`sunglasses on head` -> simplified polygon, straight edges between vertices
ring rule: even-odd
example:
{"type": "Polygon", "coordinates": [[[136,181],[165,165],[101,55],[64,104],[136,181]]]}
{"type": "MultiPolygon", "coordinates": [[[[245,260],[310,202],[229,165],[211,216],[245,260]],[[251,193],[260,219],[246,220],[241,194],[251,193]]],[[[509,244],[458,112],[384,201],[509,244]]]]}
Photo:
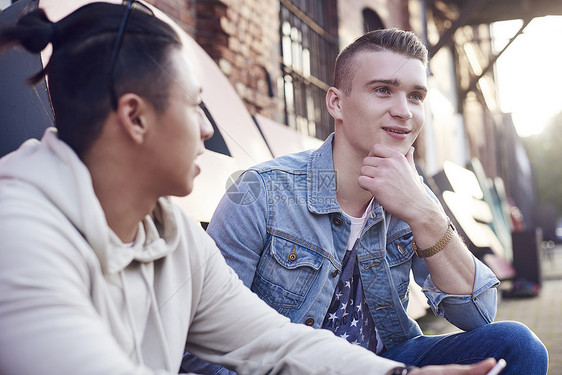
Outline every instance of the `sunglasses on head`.
{"type": "Polygon", "coordinates": [[[109,86],[111,106],[114,110],[117,109],[117,97],[114,82],[114,70],[124,37],[125,31],[130,15],[133,10],[137,11],[141,11],[150,15],[155,16],[151,9],[142,3],[136,0],[126,0],[122,2],[125,7],[124,13],[120,23],[115,43],[112,51],[109,68],[109,86]]]}

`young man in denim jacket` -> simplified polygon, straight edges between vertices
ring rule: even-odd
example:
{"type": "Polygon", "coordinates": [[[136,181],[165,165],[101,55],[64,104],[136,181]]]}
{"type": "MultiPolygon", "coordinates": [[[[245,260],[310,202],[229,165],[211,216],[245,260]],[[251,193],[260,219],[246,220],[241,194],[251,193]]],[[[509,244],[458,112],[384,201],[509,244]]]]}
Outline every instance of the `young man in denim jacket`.
{"type": "Polygon", "coordinates": [[[486,357],[505,358],[507,362],[506,374],[545,374],[547,366],[547,353],[540,340],[522,324],[511,322],[492,323],[496,313],[496,288],[499,282],[490,269],[474,257],[464,244],[434,196],[415,171],[413,144],[424,124],[424,100],[427,94],[427,50],[413,33],[394,29],[373,31],[359,38],[342,52],[336,61],[334,86],[329,89],[326,98],[327,109],[335,121],[335,131],[319,149],[281,157],[251,168],[243,174],[222,199],[207,230],[242,281],[271,306],[295,322],[329,330],[384,357],[415,366],[476,362],[486,357]],[[406,314],[410,273],[423,290],[433,311],[466,332],[447,336],[424,336],[417,323],[406,314]]]}

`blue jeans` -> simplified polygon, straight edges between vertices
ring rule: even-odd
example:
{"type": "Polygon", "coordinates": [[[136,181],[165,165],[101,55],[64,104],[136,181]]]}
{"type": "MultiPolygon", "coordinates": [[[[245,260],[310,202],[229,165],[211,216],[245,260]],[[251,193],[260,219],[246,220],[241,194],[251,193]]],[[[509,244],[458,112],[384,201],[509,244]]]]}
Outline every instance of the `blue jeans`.
{"type": "Polygon", "coordinates": [[[548,363],[548,354],[545,347],[538,337],[523,324],[511,321],[503,321],[485,325],[471,331],[451,334],[430,336],[419,336],[407,341],[380,355],[383,357],[411,365],[422,367],[427,365],[458,364],[468,364],[475,363],[490,357],[506,359],[507,365],[501,375],[521,374],[530,375],[543,375],[547,373],[548,363]]]}
{"type": "Polygon", "coordinates": [[[180,373],[191,373],[205,375],[236,375],[236,372],[229,370],[225,368],[220,365],[204,361],[186,352],[184,355],[180,368],[180,373]]]}
{"type": "MultiPolygon", "coordinates": [[[[523,324],[511,321],[502,321],[484,325],[471,331],[443,335],[419,336],[406,341],[390,350],[384,352],[380,356],[410,365],[421,367],[429,365],[460,364],[468,364],[475,363],[490,357],[506,360],[507,365],[501,375],[546,375],[548,366],[548,354],[545,347],[538,337],[523,324]]],[[[236,373],[216,365],[204,362],[187,354],[182,365],[182,371],[213,375],[231,375],[236,373]]]]}

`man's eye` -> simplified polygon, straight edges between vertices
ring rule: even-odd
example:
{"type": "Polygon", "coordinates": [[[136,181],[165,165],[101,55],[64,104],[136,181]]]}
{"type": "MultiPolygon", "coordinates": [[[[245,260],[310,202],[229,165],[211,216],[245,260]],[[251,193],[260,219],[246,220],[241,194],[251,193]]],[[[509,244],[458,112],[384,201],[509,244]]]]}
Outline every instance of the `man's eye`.
{"type": "Polygon", "coordinates": [[[382,94],[389,94],[390,92],[390,90],[386,87],[379,87],[375,89],[375,92],[382,94]]]}
{"type": "Polygon", "coordinates": [[[424,100],[424,96],[419,93],[412,93],[410,96],[411,99],[418,101],[422,101],[424,100]]]}

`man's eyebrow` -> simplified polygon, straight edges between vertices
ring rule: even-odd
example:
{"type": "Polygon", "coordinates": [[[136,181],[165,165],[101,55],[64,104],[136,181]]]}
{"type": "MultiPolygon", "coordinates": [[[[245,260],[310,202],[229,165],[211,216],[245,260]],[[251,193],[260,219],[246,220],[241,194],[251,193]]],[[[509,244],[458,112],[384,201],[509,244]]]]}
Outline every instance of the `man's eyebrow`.
{"type": "Polygon", "coordinates": [[[420,85],[416,85],[415,84],[414,89],[419,91],[428,92],[428,88],[424,86],[420,85]]]}
{"type": "Polygon", "coordinates": [[[367,82],[368,87],[369,86],[375,84],[385,84],[394,86],[398,86],[400,85],[400,81],[397,79],[374,79],[367,82]]]}
{"type": "MultiPolygon", "coordinates": [[[[370,86],[374,84],[385,84],[397,87],[401,84],[400,80],[396,79],[374,79],[367,82],[367,86],[370,86]]],[[[415,85],[413,89],[425,92],[428,92],[428,88],[422,85],[415,85]]]]}

